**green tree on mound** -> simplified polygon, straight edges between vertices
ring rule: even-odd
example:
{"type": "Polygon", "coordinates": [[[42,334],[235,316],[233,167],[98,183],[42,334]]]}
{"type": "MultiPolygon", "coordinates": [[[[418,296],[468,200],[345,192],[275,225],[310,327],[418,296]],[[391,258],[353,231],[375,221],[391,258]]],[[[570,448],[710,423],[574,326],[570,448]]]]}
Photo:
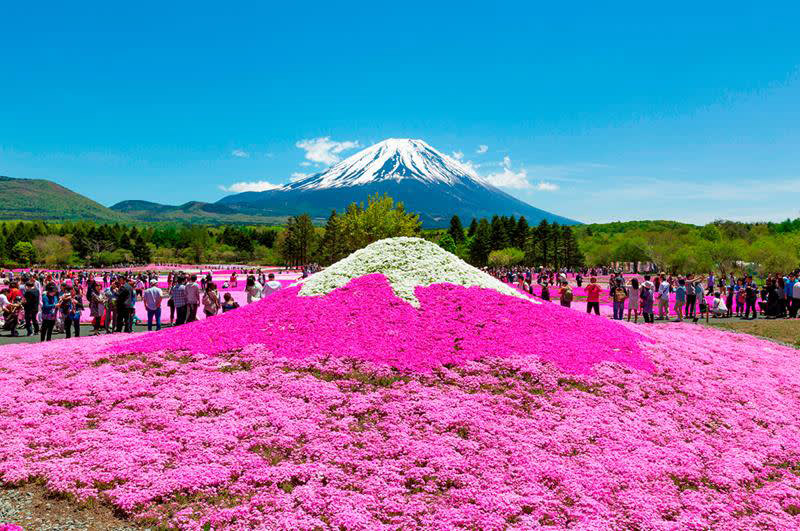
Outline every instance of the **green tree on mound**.
{"type": "Polygon", "coordinates": [[[341,218],[341,231],[343,242],[343,254],[347,255],[376,241],[387,238],[403,236],[418,236],[421,231],[421,223],[418,215],[406,211],[402,202],[396,202],[389,196],[376,194],[368,197],[368,202],[365,209],[363,204],[352,203],[341,218]]]}

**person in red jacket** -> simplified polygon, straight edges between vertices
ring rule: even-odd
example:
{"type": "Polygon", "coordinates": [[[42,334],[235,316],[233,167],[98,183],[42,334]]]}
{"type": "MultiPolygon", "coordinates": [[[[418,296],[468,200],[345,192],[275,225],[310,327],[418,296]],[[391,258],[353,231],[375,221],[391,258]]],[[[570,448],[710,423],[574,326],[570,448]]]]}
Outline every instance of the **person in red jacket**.
{"type": "Polygon", "coordinates": [[[600,315],[599,308],[599,304],[601,289],[596,277],[590,277],[590,283],[586,286],[587,298],[587,313],[591,313],[593,308],[597,315],[600,315]]]}

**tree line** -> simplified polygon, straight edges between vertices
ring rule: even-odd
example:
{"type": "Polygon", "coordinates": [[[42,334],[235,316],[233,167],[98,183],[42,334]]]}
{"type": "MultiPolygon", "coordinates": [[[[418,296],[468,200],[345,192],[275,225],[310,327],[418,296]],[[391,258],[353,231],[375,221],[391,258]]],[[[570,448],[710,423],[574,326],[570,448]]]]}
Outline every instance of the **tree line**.
{"type": "Polygon", "coordinates": [[[785,273],[800,267],[800,218],[779,223],[745,223],[726,220],[718,220],[703,226],[663,221],[642,221],[581,226],[576,228],[577,238],[588,265],[604,265],[614,262],[630,262],[638,269],[641,263],[653,264],[659,270],[677,274],[715,272],[732,273],[785,273]]]}
{"type": "Polygon", "coordinates": [[[159,225],[130,226],[119,224],[99,224],[92,222],[49,223],[42,221],[20,221],[16,222],[0,222],[0,264],[4,267],[27,267],[35,264],[56,267],[103,267],[120,264],[175,263],[231,263],[238,262],[279,263],[274,249],[280,229],[274,228],[229,226],[222,227],[159,225]]]}
{"type": "Polygon", "coordinates": [[[583,264],[583,256],[580,251],[572,228],[543,220],[536,226],[529,226],[525,217],[505,216],[494,215],[490,220],[485,218],[477,219],[473,218],[465,232],[459,216],[452,216],[448,230],[439,235],[438,242],[440,246],[478,267],[489,266],[508,266],[515,265],[576,268],[583,264]]]}

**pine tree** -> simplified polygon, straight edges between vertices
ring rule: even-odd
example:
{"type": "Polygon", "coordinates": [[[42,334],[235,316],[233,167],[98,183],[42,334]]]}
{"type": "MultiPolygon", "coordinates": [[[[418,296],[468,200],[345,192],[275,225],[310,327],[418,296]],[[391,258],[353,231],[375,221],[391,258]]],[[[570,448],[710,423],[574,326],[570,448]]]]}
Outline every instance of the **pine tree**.
{"type": "Polygon", "coordinates": [[[451,219],[450,223],[450,227],[448,232],[451,237],[456,244],[460,244],[465,241],[464,230],[460,218],[455,214],[451,219]]]}
{"type": "Polygon", "coordinates": [[[504,249],[511,246],[506,229],[506,222],[501,218],[496,215],[492,219],[490,233],[490,249],[491,251],[504,249]]]}
{"type": "Polygon", "coordinates": [[[551,258],[552,266],[557,269],[561,267],[562,254],[562,250],[560,241],[561,231],[559,224],[557,222],[553,222],[550,227],[549,233],[550,235],[550,240],[551,258]]]}
{"type": "Polygon", "coordinates": [[[517,248],[523,250],[525,249],[528,237],[529,229],[526,218],[522,215],[517,222],[516,226],[514,230],[512,241],[512,245],[517,248]]]}
{"type": "Polygon", "coordinates": [[[470,262],[476,266],[481,267],[486,265],[491,248],[491,229],[486,219],[481,219],[477,226],[469,251],[470,262]]]}
{"type": "Polygon", "coordinates": [[[333,210],[330,215],[325,226],[325,231],[319,247],[320,262],[325,265],[329,265],[337,261],[343,257],[343,244],[340,219],[336,210],[333,210]]]}
{"type": "Polygon", "coordinates": [[[504,216],[500,219],[504,222],[506,234],[509,240],[509,246],[513,245],[513,238],[515,234],[517,222],[515,216],[512,215],[511,217],[506,217],[504,216]]]}
{"type": "Polygon", "coordinates": [[[148,264],[151,262],[151,252],[149,247],[145,241],[141,234],[137,234],[134,242],[133,249],[134,257],[139,263],[148,264]]]}
{"type": "Polygon", "coordinates": [[[544,218],[535,230],[535,237],[538,249],[536,254],[540,264],[545,267],[549,265],[550,255],[550,227],[548,223],[544,218]]]}
{"type": "Polygon", "coordinates": [[[473,217],[469,227],[468,229],[467,236],[470,238],[474,236],[476,232],[478,225],[478,221],[473,217]]]}
{"type": "Polygon", "coordinates": [[[314,229],[313,224],[309,215],[305,213],[298,216],[293,216],[289,218],[286,229],[286,236],[282,250],[284,258],[290,263],[295,265],[306,264],[312,252],[314,237],[314,229]]]}

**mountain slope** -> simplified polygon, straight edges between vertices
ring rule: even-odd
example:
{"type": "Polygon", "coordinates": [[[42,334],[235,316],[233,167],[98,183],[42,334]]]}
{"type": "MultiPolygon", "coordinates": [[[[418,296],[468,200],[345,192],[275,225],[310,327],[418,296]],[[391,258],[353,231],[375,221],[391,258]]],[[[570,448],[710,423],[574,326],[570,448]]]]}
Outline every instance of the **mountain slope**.
{"type": "Polygon", "coordinates": [[[130,217],[137,221],[148,222],[174,222],[216,225],[217,224],[275,224],[285,222],[285,216],[272,217],[263,215],[256,212],[250,213],[245,209],[236,208],[221,204],[192,201],[177,206],[161,204],[142,200],[125,200],[110,207],[111,210],[130,217]]]}
{"type": "Polygon", "coordinates": [[[0,205],[0,219],[61,221],[72,220],[88,220],[102,222],[123,222],[131,220],[125,214],[114,211],[88,198],[51,181],[40,179],[25,179],[0,176],[0,196],[4,199],[0,205]]]}
{"type": "Polygon", "coordinates": [[[306,212],[315,217],[324,217],[333,209],[342,210],[348,203],[364,201],[369,194],[386,193],[405,204],[407,209],[419,213],[423,224],[428,227],[446,226],[453,213],[466,220],[475,217],[489,217],[495,214],[524,216],[533,224],[543,219],[574,225],[575,221],[534,207],[489,184],[470,168],[436,150],[423,141],[410,139],[388,139],[351,156],[323,172],[289,184],[278,189],[261,192],[247,192],[226,197],[216,203],[241,210],[256,211],[272,216],[293,215],[306,212]]]}

